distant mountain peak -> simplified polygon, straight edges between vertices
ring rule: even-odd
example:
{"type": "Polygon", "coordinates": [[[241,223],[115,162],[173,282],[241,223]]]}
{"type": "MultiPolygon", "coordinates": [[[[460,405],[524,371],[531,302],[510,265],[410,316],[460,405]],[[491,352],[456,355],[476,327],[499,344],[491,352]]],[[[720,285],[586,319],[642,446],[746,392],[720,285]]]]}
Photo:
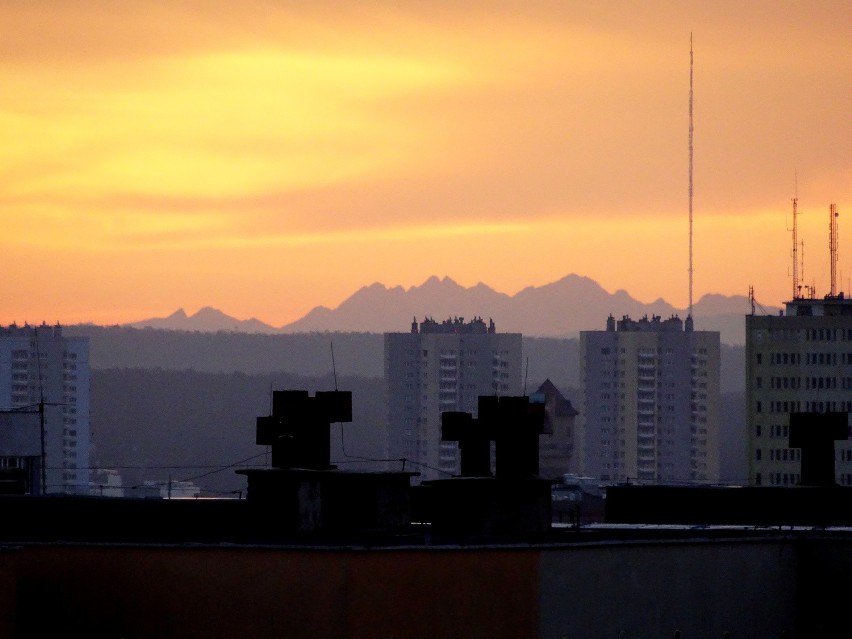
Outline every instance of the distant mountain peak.
{"type": "Polygon", "coordinates": [[[418,287],[412,287],[412,289],[423,289],[437,287],[460,287],[453,279],[448,276],[444,276],[443,278],[433,275],[428,278],[418,287]]]}
{"type": "Polygon", "coordinates": [[[221,311],[211,306],[204,306],[191,316],[194,319],[226,319],[230,321],[235,321],[235,318],[230,317],[221,311]]]}
{"type": "MultiPolygon", "coordinates": [[[[165,318],[153,318],[128,325],[135,327],[148,327],[182,331],[274,333],[351,332],[374,333],[410,331],[412,317],[416,323],[428,317],[440,320],[452,317],[482,317],[494,320],[498,332],[518,332],[528,336],[553,337],[572,337],[585,330],[604,330],[607,316],[640,318],[644,316],[678,316],[685,319],[689,309],[677,309],[661,297],[650,303],[639,302],[622,288],[610,293],[591,278],[571,273],[550,284],[527,287],[513,295],[498,292],[482,282],[466,288],[448,276],[431,276],[418,286],[407,288],[397,285],[390,288],[378,282],[362,287],[335,308],[317,306],[297,321],[277,329],[256,319],[238,320],[211,306],[205,306],[189,317],[182,307],[165,318]]],[[[722,343],[744,344],[744,317],[748,312],[748,299],[743,296],[728,297],[718,294],[705,294],[693,308],[696,330],[719,330],[722,343]]]]}
{"type": "MultiPolygon", "coordinates": [[[[473,317],[478,316],[493,319],[499,332],[518,332],[530,336],[555,337],[576,336],[582,330],[604,330],[607,316],[640,318],[644,316],[678,316],[685,320],[688,310],[676,308],[661,297],[650,303],[640,302],[622,288],[610,293],[592,278],[571,273],[550,284],[527,287],[513,295],[500,293],[481,282],[471,287],[462,286],[448,276],[431,275],[418,286],[389,288],[377,283],[359,290],[333,309],[318,307],[296,322],[281,327],[282,332],[408,332],[412,320],[421,321],[425,318],[473,317]]],[[[719,330],[723,343],[744,344],[744,312],[740,299],[713,295],[694,306],[696,330],[719,330]]]]}
{"type": "Polygon", "coordinates": [[[216,332],[221,331],[259,333],[274,333],[278,330],[254,318],[247,320],[238,320],[211,306],[204,306],[192,315],[188,315],[182,307],[166,317],[153,318],[131,323],[126,325],[135,328],[152,328],[168,330],[185,331],[216,332]]]}

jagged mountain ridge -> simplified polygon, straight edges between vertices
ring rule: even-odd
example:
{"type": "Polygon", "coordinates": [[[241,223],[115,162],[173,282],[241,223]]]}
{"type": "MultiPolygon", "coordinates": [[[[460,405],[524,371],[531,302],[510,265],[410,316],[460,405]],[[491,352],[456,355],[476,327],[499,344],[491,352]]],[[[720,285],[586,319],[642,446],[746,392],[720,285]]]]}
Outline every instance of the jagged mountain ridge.
{"type": "MultiPolygon", "coordinates": [[[[361,288],[334,309],[319,305],[297,321],[277,328],[256,319],[238,320],[208,306],[189,317],[182,308],[166,318],[154,318],[128,324],[133,327],[147,327],[176,330],[209,331],[229,331],[263,333],[357,332],[379,333],[408,331],[412,321],[430,317],[439,321],[453,317],[493,319],[499,332],[519,332],[529,336],[556,337],[572,337],[582,330],[602,330],[610,313],[618,319],[626,315],[635,319],[655,315],[667,318],[676,315],[684,319],[688,310],[676,308],[661,298],[649,304],[639,302],[622,289],[609,293],[593,280],[587,277],[571,274],[553,283],[525,288],[512,296],[498,292],[483,283],[467,288],[459,285],[452,278],[432,276],[421,285],[405,289],[399,286],[389,288],[378,282],[361,288]]],[[[696,330],[720,330],[723,343],[740,344],[744,342],[744,318],[750,308],[747,296],[727,296],[709,293],[693,305],[696,330]]]]}
{"type": "Polygon", "coordinates": [[[169,316],[161,318],[151,318],[124,325],[133,328],[150,328],[168,330],[182,330],[208,332],[228,331],[252,333],[267,333],[271,334],[283,332],[281,330],[254,318],[246,320],[240,320],[230,316],[217,309],[208,306],[200,309],[192,315],[187,315],[184,309],[180,308],[169,316]]]}

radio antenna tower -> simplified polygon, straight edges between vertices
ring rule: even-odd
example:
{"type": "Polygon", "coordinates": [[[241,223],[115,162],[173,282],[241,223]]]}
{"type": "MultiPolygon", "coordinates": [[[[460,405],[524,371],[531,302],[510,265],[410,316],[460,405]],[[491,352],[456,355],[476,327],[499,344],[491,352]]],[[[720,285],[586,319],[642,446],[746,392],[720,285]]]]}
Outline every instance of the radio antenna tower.
{"type": "Polygon", "coordinates": [[[689,298],[688,317],[691,319],[693,311],[693,65],[693,40],[692,33],[690,33],[690,63],[689,86],[689,134],[688,138],[689,152],[688,187],[689,209],[689,267],[688,271],[689,279],[689,298]]]}
{"type": "Polygon", "coordinates": [[[829,228],[830,234],[829,244],[830,252],[830,296],[833,297],[837,296],[837,283],[836,272],[838,253],[838,219],[839,215],[837,211],[836,204],[830,204],[830,224],[829,228]]]}
{"type": "Polygon", "coordinates": [[[793,219],[792,238],[793,246],[792,251],[793,267],[792,271],[793,283],[793,300],[797,299],[799,296],[799,286],[798,259],[797,254],[798,250],[797,229],[797,174],[796,179],[794,198],[792,199],[793,209],[793,219]]]}

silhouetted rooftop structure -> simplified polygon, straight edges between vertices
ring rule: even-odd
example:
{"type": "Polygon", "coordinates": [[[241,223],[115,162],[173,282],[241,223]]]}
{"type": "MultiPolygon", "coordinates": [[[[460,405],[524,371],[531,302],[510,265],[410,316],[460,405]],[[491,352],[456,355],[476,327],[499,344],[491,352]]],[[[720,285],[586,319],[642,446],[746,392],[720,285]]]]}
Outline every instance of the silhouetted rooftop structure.
{"type": "Polygon", "coordinates": [[[844,605],[852,591],[845,576],[852,570],[852,534],[846,526],[852,526],[852,490],[837,486],[758,488],[635,486],[608,487],[605,524],[552,528],[541,516],[549,510],[550,482],[536,478],[531,441],[543,428],[538,404],[522,397],[482,397],[480,418],[448,414],[445,434],[457,441],[493,442],[508,454],[498,454],[494,476],[477,449],[465,476],[427,483],[424,518],[407,522],[410,473],[345,473],[331,466],[323,449],[330,420],[345,420],[351,407],[349,393],[280,392],[269,418],[258,418],[257,443],[278,447],[275,468],[244,471],[250,485],[247,500],[182,500],[41,496],[1,496],[0,561],[5,587],[0,588],[0,636],[111,636],[204,637],[263,636],[321,639],[355,636],[541,638],[565,636],[723,636],[844,636],[848,623],[844,605]]]}
{"type": "Polygon", "coordinates": [[[475,334],[496,333],[496,328],[493,320],[489,320],[487,326],[482,318],[477,316],[468,322],[465,322],[463,317],[454,317],[438,322],[430,317],[425,318],[418,326],[416,318],[412,321],[411,330],[412,333],[442,333],[465,334],[475,334]]]}
{"type": "MultiPolygon", "coordinates": [[[[684,321],[680,319],[677,315],[673,315],[667,319],[664,319],[660,316],[654,315],[649,319],[647,315],[637,320],[633,320],[629,316],[624,315],[621,320],[616,321],[611,314],[607,321],[607,330],[612,331],[616,330],[621,331],[684,331],[684,321]]],[[[686,330],[691,330],[691,323],[690,321],[686,330]]]]}
{"type": "Polygon", "coordinates": [[[272,415],[257,417],[256,444],[270,446],[272,453],[272,468],[239,470],[248,480],[247,502],[257,510],[275,511],[276,524],[284,534],[350,535],[367,533],[396,534],[407,532],[410,524],[410,478],[415,472],[371,472],[339,471],[330,462],[329,437],[330,424],[336,422],[352,422],[351,391],[319,391],[312,397],[304,390],[273,391],[272,415]]]}
{"type": "Polygon", "coordinates": [[[834,441],[848,439],[847,412],[824,413],[791,413],[789,446],[802,449],[802,481],[800,486],[780,487],[749,486],[745,487],[703,486],[629,485],[607,487],[606,522],[703,525],[805,526],[852,526],[852,488],[836,485],[834,477],[834,441]]]}
{"type": "Polygon", "coordinates": [[[848,412],[838,412],[817,413],[809,412],[795,412],[790,414],[789,431],[789,447],[801,449],[801,484],[805,486],[835,486],[835,452],[834,441],[848,440],[848,412]]]}

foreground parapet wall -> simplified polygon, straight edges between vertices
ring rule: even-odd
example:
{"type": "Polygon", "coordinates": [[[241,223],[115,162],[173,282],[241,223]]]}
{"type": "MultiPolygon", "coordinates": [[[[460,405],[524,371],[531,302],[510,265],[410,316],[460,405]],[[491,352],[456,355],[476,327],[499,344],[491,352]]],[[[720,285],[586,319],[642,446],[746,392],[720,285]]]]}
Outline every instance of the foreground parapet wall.
{"type": "Polygon", "coordinates": [[[469,638],[514,639],[522,638],[673,637],[780,637],[843,636],[847,622],[841,602],[849,600],[852,590],[840,577],[852,570],[852,541],[846,535],[821,533],[745,535],[741,538],[666,534],[657,539],[647,529],[640,540],[625,532],[605,540],[567,545],[376,548],[287,547],[214,545],[156,545],[28,544],[5,547],[0,554],[0,636],[31,637],[60,636],[186,638],[279,637],[321,639],[392,637],[399,639],[469,638]]]}
{"type": "Polygon", "coordinates": [[[610,523],[641,524],[723,525],[756,526],[852,526],[852,488],[837,486],[745,487],[704,486],[620,485],[607,487],[605,513],[605,521],[610,523]]]}

